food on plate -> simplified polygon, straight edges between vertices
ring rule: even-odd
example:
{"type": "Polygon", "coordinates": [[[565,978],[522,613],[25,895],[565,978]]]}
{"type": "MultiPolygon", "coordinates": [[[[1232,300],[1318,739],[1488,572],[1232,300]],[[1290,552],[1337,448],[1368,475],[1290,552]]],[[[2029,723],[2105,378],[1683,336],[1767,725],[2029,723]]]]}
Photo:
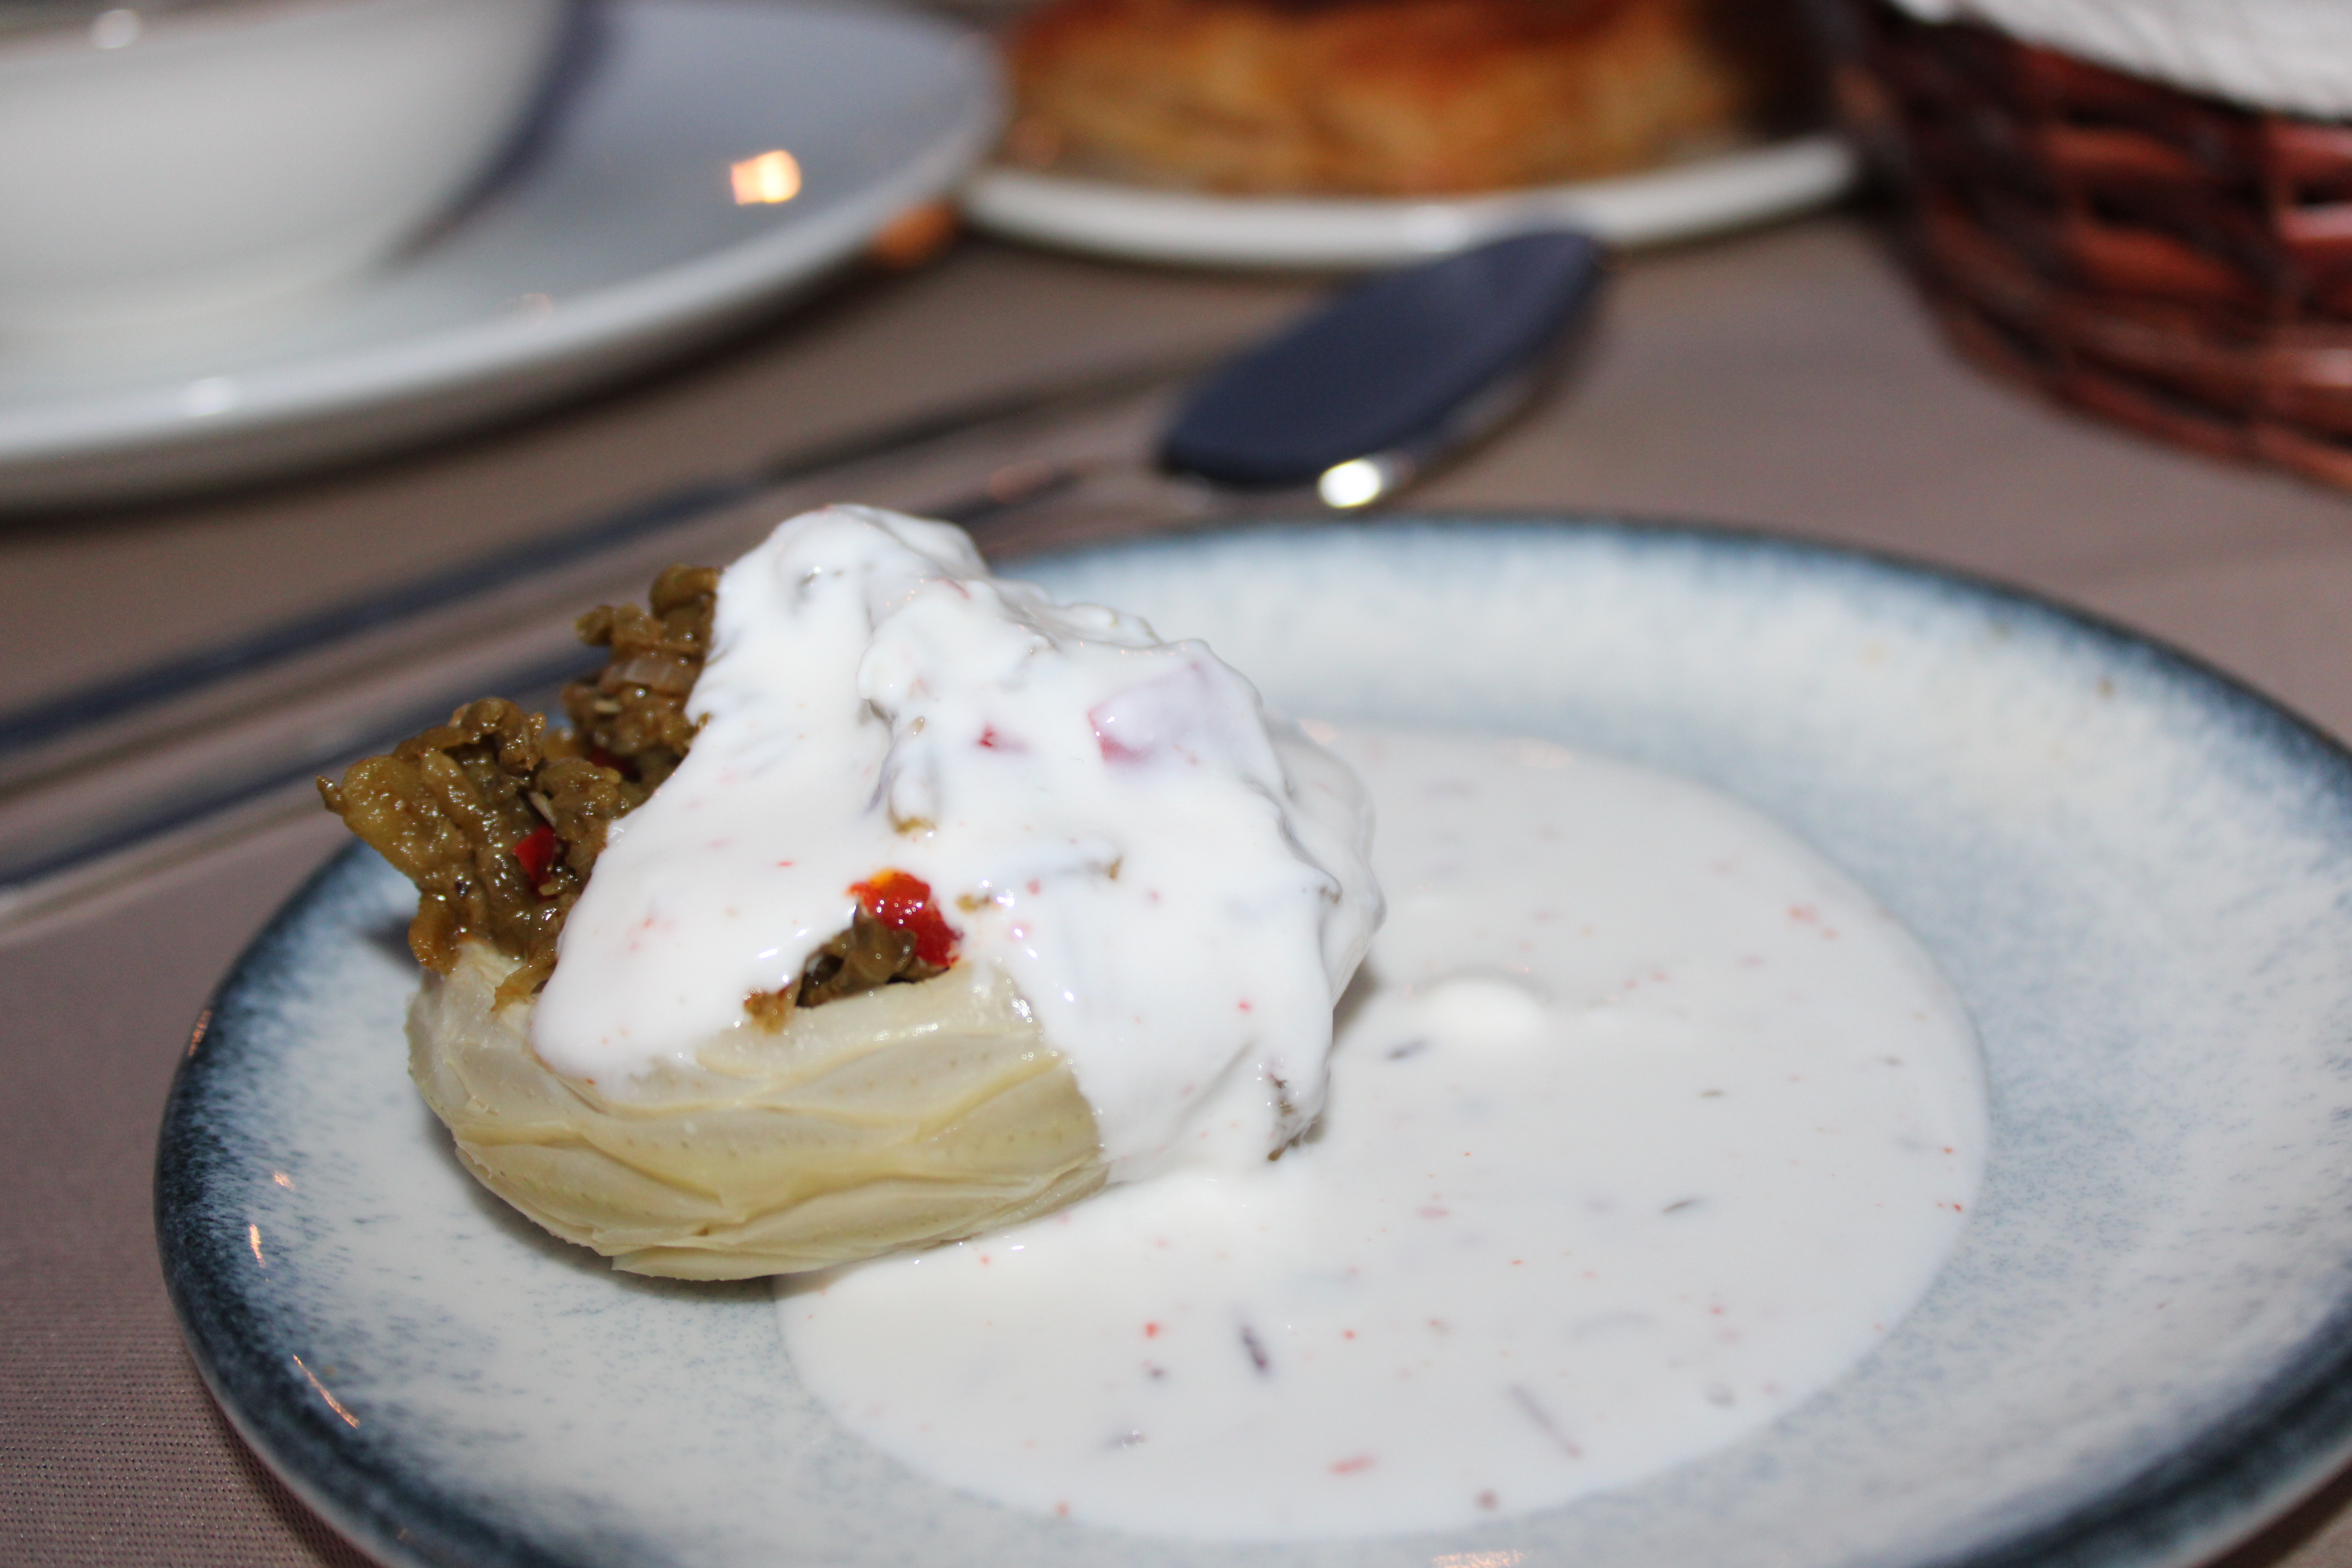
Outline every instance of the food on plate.
{"type": "Polygon", "coordinates": [[[1007,42],[1018,107],[1004,149],[1011,162],[1069,174],[1243,195],[1446,195],[1619,174],[1726,150],[1786,121],[1805,95],[1803,56],[1788,6],[1752,0],[1052,0],[1023,20],[1007,42]]]}
{"type": "Polygon", "coordinates": [[[1700,785],[1528,738],[1301,726],[1265,718],[1250,686],[1198,644],[1161,642],[1141,621],[992,577],[960,531],[885,512],[841,507],[792,520],[724,574],[674,569],[644,610],[600,609],[582,622],[608,667],[565,694],[566,730],[488,701],[350,773],[328,800],[420,887],[411,942],[428,972],[411,1015],[411,1070],[472,1173],[546,1227],[639,1272],[704,1278],[797,1274],[777,1305],[800,1383],[846,1427],[919,1473],[1011,1506],[1143,1533],[1229,1540],[1306,1539],[1460,1528],[1632,1484],[1755,1433],[1836,1380],[1894,1331],[1957,1243],[1977,1198],[1986,1143],[1982,1075],[1968,1016],[1918,944],[1866,892],[1771,822],[1700,785]]]}
{"type": "Polygon", "coordinates": [[[551,732],[545,720],[497,698],[469,703],[441,725],[403,742],[392,753],[354,763],[340,784],[320,781],[327,806],[418,887],[421,898],[408,933],[412,952],[429,971],[447,975],[469,942],[512,960],[500,977],[502,1001],[533,994],[552,969],[560,931],[603,848],[610,823],[646,799],[684,757],[694,731],[685,705],[709,647],[719,574],[681,565],[663,573],[651,587],[651,613],[631,605],[598,607],[578,623],[583,641],[612,651],[594,682],[574,682],[562,692],[572,728],[551,732]]]}
{"type": "Polygon", "coordinates": [[[1311,1144],[1245,1172],[1183,1170],[962,1246],[793,1281],[778,1301],[795,1373],[841,1423],[919,1473],[1009,1505],[1134,1532],[1234,1540],[1308,1539],[1470,1527],[1633,1482],[1759,1431],[1838,1378],[1894,1330],[1961,1237],[1975,1205],[1988,1137],[1982,1071],[1967,1013],[1919,946],[1863,889],[1759,813],[1690,782],[1533,740],[1432,731],[1340,730],[1326,737],[1368,787],[1381,824],[1373,864],[1392,901],[1333,1051],[1329,1104],[1311,1144]]]}
{"type": "Polygon", "coordinates": [[[1349,770],[1288,722],[1267,718],[1249,684],[1199,644],[1162,644],[1141,621],[992,577],[959,530],[868,509],[836,507],[792,520],[725,573],[676,567],[655,583],[650,607],[593,611],[581,634],[612,652],[600,677],[565,690],[569,731],[493,699],[322,785],[327,804],[420,889],[410,943],[427,973],[410,1018],[411,1071],[475,1176],[545,1227],[640,1273],[716,1279],[791,1272],[965,1236],[1055,1209],[1100,1186],[1197,1163],[1260,1164],[1300,1136],[1321,1107],[1333,1007],[1380,920],[1364,800],[1349,770]]]}

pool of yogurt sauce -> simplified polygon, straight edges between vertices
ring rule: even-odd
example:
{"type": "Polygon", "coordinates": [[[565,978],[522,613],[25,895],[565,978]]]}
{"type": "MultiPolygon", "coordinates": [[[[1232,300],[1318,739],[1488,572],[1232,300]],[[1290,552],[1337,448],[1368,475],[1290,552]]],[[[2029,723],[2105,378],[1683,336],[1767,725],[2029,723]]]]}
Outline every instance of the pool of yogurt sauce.
{"type": "Polygon", "coordinates": [[[1850,879],[1759,814],[1690,782],[1536,742],[1435,733],[1318,731],[1362,774],[1378,811],[1374,861],[1391,909],[1342,1012],[1328,1104],[1312,1140],[1258,1169],[1192,1168],[1120,1188],[1011,1232],[783,1284],[779,1309],[799,1376],[844,1425],[923,1475],[1006,1504],[1137,1531],[1195,1538],[1273,1539],[1432,1530],[1546,1508],[1657,1472],[1755,1431],[1852,1368],[1919,1298],[1957,1241],[1979,1185],[1988,1133],[1979,1051],[1963,1007],[1913,939],[1850,879]]]}

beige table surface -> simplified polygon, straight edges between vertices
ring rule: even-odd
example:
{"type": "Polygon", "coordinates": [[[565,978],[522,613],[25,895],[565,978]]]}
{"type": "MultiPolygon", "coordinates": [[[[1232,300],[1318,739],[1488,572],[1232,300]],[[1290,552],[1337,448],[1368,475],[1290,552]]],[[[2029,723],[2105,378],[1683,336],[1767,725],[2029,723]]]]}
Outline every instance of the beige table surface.
{"type": "MultiPolygon", "coordinates": [[[[2352,734],[2352,497],[2169,451],[2053,410],[1982,379],[1946,353],[1864,221],[1839,216],[1630,263],[1576,374],[1500,440],[1419,492],[1416,504],[1718,520],[1895,552],[2041,589],[2158,634],[2263,688],[2338,735],[2352,734]]],[[[970,241],[922,273],[864,278],[704,357],[583,405],[456,444],[229,498],[69,517],[0,520],[0,599],[9,706],[572,521],[683,480],[976,395],[1242,339],[1308,297],[1308,284],[1094,264],[970,241]]],[[[274,906],[339,840],[324,816],[295,821],[0,941],[0,1563],[357,1563],[362,1560],[273,1480],[217,1415],[182,1349],[159,1277],[149,1212],[153,1141],[165,1090],[207,989],[274,906]]],[[[2229,1560],[2352,1567],[2352,1483],[2341,1482],[2229,1560]]]]}

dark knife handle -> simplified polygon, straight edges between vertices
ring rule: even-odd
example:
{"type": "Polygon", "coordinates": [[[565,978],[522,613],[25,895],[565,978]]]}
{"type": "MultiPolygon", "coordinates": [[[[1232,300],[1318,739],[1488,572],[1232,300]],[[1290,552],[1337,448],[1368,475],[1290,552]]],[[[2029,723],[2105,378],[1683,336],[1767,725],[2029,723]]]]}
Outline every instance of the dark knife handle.
{"type": "Polygon", "coordinates": [[[1255,489],[1311,487],[1339,465],[1397,456],[1420,468],[1434,454],[1481,433],[1515,400],[1507,395],[1538,367],[1599,297],[1606,266],[1601,243],[1580,232],[1552,231],[1520,235],[1379,277],[1349,289],[1271,341],[1221,367],[1189,395],[1164,437],[1158,456],[1161,468],[1225,486],[1255,489]]]}

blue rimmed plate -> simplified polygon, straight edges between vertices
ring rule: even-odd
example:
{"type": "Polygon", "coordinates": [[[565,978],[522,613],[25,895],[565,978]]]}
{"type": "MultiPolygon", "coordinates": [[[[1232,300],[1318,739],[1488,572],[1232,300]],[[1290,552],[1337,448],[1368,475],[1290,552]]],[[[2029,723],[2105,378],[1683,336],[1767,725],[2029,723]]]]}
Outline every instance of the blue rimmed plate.
{"type": "Polygon", "coordinates": [[[171,1099],[159,1159],[158,1215],[167,1278],[197,1361],[238,1428],[313,1507],[386,1559],[431,1563],[1144,1564],[1209,1568],[1603,1563],[1628,1568],[1910,1568],[2021,1563],[2175,1568],[2234,1542],[2330,1475],[2352,1438],[2352,756],[2294,718],[2179,656],[2022,595],[1895,563],[1761,538],[1596,521],[1428,522],[1244,532],[1149,542],[1024,563],[1049,589],[1141,611],[1166,635],[1204,637],[1284,709],[1335,719],[1515,731],[1673,769],[1746,798],[1837,859],[1918,934],[1972,1008],[1989,1059],[1995,1139],[1985,1194],[1961,1248],[1920,1308],[1850,1376],[1759,1436],[1642,1485],[1461,1533],[1267,1547],[1152,1541],[1013,1512],[940,1489],[862,1447],[808,1400],[783,1355],[766,1289],[625,1279],[513,1217],[463,1174],[404,1077],[405,887],[370,856],[338,859],[275,921],[225,984],[171,1099]]]}

